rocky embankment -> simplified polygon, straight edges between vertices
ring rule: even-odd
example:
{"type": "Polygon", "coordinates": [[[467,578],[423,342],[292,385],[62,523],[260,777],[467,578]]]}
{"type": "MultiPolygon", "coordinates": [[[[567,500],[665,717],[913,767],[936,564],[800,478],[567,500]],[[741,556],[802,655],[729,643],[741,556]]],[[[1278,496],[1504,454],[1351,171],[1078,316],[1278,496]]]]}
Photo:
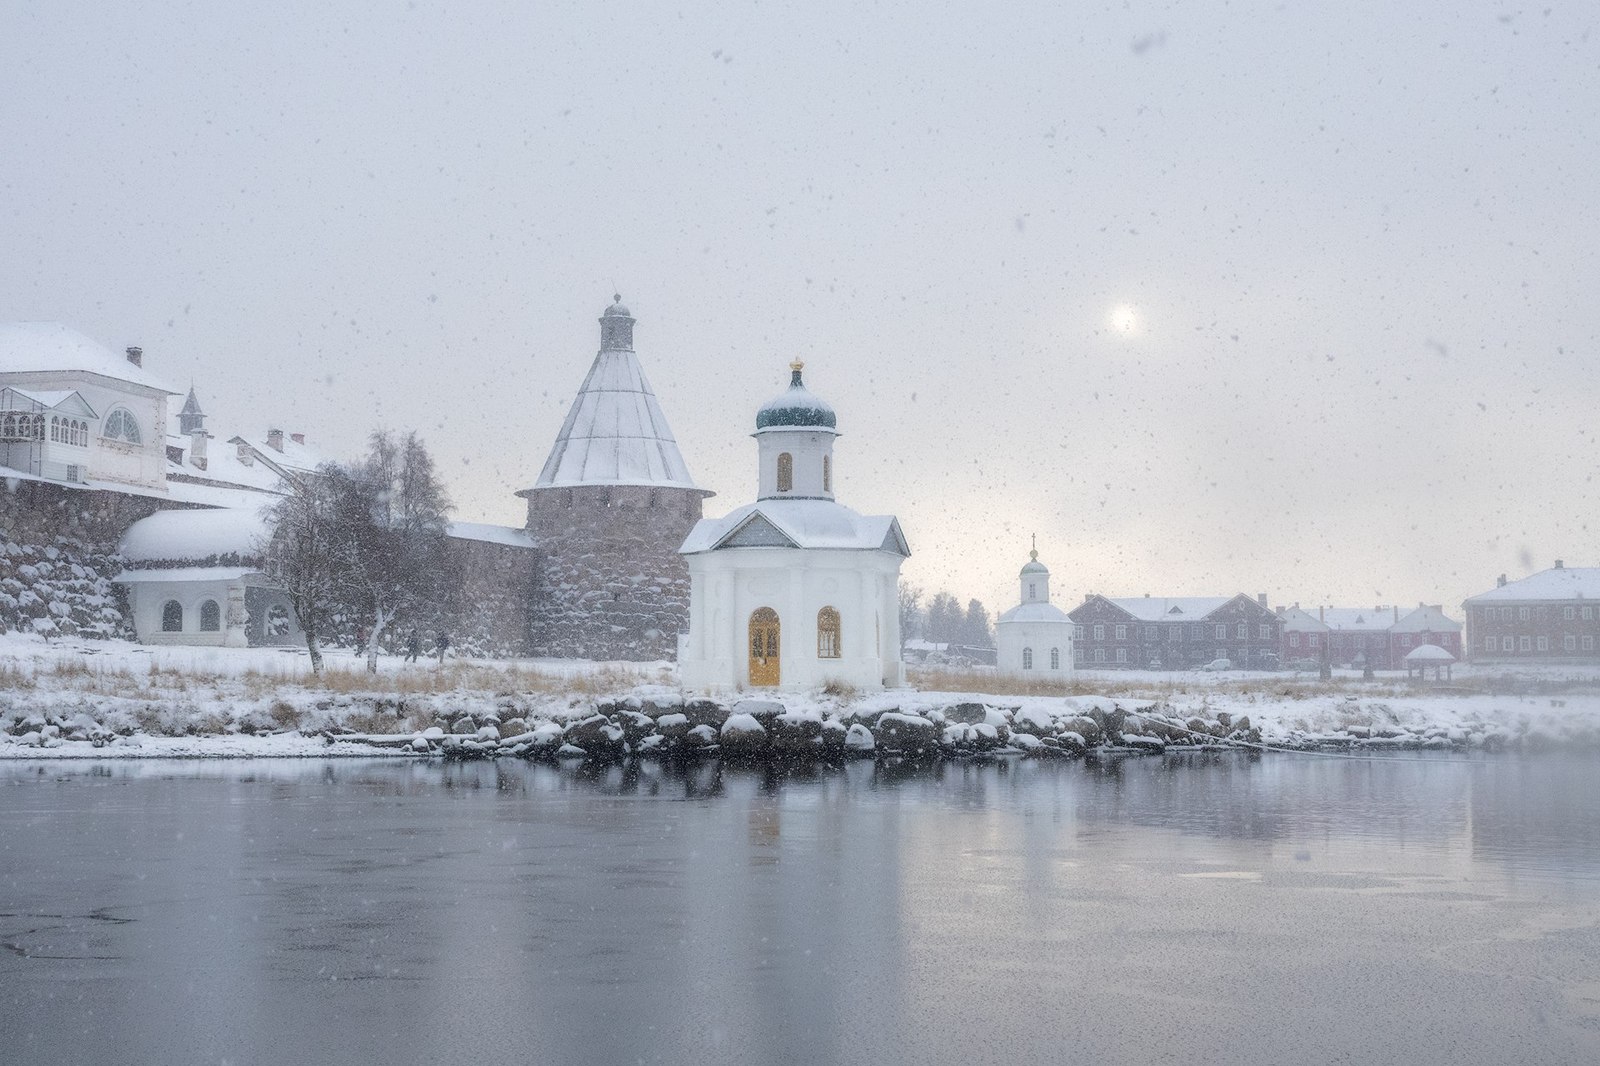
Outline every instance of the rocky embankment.
{"type": "MultiPolygon", "coordinates": [[[[1039,757],[1080,757],[1099,752],[1160,754],[1170,747],[1259,746],[1262,735],[1247,719],[1221,714],[1209,719],[1175,717],[1157,705],[1088,698],[1060,699],[1059,709],[965,701],[935,708],[855,708],[826,713],[811,707],[790,708],[776,699],[745,699],[730,704],[708,699],[634,698],[598,703],[591,713],[562,720],[501,720],[494,714],[470,716],[408,736],[361,736],[358,740],[415,752],[460,757],[615,760],[633,756],[806,760],[891,757],[956,758],[1006,754],[1039,757]]],[[[328,739],[349,742],[357,736],[329,730],[328,739]]]]}
{"type": "Polygon", "coordinates": [[[1324,728],[1286,724],[1283,707],[1257,706],[1262,720],[1206,707],[1184,710],[1159,701],[1084,697],[1015,699],[910,693],[898,702],[890,694],[857,701],[818,702],[813,698],[719,700],[683,697],[667,689],[653,688],[605,701],[524,702],[522,697],[458,693],[411,701],[381,696],[348,696],[317,702],[319,721],[294,725],[254,712],[179,715],[180,730],[161,716],[141,718],[115,706],[99,709],[78,700],[68,710],[0,710],[0,757],[144,756],[357,755],[383,752],[420,756],[615,761],[636,756],[804,761],[852,758],[979,758],[1002,755],[1044,758],[1073,758],[1109,754],[1158,754],[1173,750],[1536,750],[1552,747],[1600,748],[1600,720],[1585,712],[1566,722],[1488,712],[1442,717],[1373,701],[1332,700],[1305,719],[1324,728]],[[149,732],[143,718],[164,728],[149,732]]]}

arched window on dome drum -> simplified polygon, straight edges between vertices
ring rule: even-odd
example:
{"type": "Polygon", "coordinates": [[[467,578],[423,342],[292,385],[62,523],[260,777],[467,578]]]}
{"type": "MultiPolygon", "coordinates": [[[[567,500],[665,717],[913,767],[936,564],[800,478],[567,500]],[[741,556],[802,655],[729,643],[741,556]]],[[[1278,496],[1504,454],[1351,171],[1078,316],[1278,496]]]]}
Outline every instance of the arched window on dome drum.
{"type": "Polygon", "coordinates": [[[831,492],[831,457],[825,455],[822,459],[823,487],[823,492],[831,492]]]}
{"type": "Polygon", "coordinates": [[[208,599],[202,603],[200,610],[200,630],[204,632],[215,632],[220,631],[220,609],[217,601],[208,599]]]}
{"type": "Polygon", "coordinates": [[[1022,654],[1022,666],[1024,670],[1031,670],[1033,667],[1033,654],[1031,648],[1024,648],[1022,654]]]}
{"type": "Polygon", "coordinates": [[[791,454],[786,452],[778,454],[777,461],[777,491],[782,492],[792,491],[793,485],[793,459],[791,454]]]}
{"type": "Polygon", "coordinates": [[[162,612],[161,631],[166,632],[183,632],[183,610],[181,604],[175,600],[168,600],[163,607],[162,612]]]}
{"type": "Polygon", "coordinates": [[[1050,655],[1050,667],[1052,671],[1060,669],[1060,655],[1059,648],[1052,648],[1050,655]]]}
{"type": "Polygon", "coordinates": [[[824,607],[818,612],[817,631],[817,654],[819,658],[839,658],[841,654],[841,624],[839,612],[831,607],[824,607]]]}

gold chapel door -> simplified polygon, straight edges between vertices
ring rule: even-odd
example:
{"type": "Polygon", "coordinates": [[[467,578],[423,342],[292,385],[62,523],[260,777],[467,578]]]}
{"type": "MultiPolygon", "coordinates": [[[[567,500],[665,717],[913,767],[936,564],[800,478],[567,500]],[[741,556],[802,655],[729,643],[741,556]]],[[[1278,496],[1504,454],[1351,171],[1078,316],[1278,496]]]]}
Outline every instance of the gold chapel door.
{"type": "Polygon", "coordinates": [[[749,622],[749,681],[752,686],[763,687],[777,686],[780,682],[780,661],[779,656],[780,624],[778,614],[770,608],[763,607],[753,612],[749,622]]]}

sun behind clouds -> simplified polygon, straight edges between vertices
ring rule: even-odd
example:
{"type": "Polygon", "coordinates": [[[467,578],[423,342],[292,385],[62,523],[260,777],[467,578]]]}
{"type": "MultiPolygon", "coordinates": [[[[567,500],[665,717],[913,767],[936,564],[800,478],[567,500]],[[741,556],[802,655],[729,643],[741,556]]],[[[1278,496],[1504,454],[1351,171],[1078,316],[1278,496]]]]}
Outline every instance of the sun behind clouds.
{"type": "Polygon", "coordinates": [[[1133,305],[1126,303],[1118,303],[1111,308],[1108,317],[1108,323],[1110,330],[1114,333],[1125,335],[1130,335],[1138,331],[1140,323],[1138,314],[1133,305]]]}

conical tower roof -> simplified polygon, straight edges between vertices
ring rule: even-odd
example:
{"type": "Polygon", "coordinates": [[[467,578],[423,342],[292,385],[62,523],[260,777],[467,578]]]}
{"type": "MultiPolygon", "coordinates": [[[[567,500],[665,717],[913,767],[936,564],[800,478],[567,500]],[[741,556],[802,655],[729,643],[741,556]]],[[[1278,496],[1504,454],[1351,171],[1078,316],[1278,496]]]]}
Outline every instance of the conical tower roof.
{"type": "Polygon", "coordinates": [[[617,296],[601,318],[602,345],[568,413],[534,488],[626,485],[696,489],[673,434],[646,377],[631,343],[634,320],[617,296]]]}

